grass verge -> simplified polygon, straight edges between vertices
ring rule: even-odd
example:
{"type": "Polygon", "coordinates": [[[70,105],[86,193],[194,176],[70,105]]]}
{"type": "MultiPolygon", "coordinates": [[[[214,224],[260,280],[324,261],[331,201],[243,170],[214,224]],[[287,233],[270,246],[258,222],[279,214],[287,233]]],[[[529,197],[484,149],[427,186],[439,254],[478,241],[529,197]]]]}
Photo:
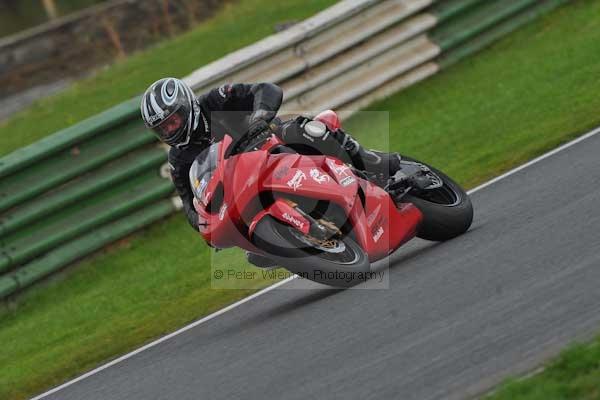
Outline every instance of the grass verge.
{"type": "MultiPolygon", "coordinates": [[[[562,8],[509,36],[482,53],[457,65],[435,77],[369,108],[390,111],[390,148],[415,156],[442,168],[467,186],[473,186],[600,124],[600,32],[590,16],[600,14],[600,0],[580,0],[562,8]]],[[[0,312],[0,342],[5,344],[0,355],[0,398],[20,399],[68,379],[102,362],[247,295],[253,290],[211,290],[209,260],[210,252],[192,232],[182,216],[176,215],[82,263],[63,276],[25,292],[0,312]]],[[[379,147],[372,133],[386,134],[376,112],[373,121],[368,116],[348,121],[347,128],[368,146],[379,147]]],[[[218,252],[217,264],[236,268],[248,268],[237,251],[218,252]]],[[[94,93],[114,86],[102,80],[92,82],[89,93],[81,86],[67,96],[95,99],[94,93]]],[[[100,97],[101,106],[86,105],[77,118],[115,102],[100,97]]],[[[60,113],[66,99],[65,95],[59,99],[46,101],[60,113]]],[[[125,77],[114,74],[113,79],[127,81],[130,67],[118,65],[125,77]]],[[[149,67],[147,80],[165,73],[164,69],[155,74],[149,67]]],[[[13,121],[11,126],[27,127],[27,121],[13,121]]],[[[254,287],[264,286],[267,281],[258,279],[254,287]]]]}
{"type": "Polygon", "coordinates": [[[547,366],[541,373],[523,380],[512,379],[507,382],[491,395],[484,399],[489,400],[544,400],[575,399],[600,400],[600,337],[588,345],[578,344],[563,352],[560,357],[547,366]]]}

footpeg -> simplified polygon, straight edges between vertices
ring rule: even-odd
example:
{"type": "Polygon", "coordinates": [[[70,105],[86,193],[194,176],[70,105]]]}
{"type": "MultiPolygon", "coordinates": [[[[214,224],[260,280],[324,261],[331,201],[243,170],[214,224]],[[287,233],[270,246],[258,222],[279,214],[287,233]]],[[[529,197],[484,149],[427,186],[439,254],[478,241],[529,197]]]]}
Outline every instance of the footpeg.
{"type": "Polygon", "coordinates": [[[443,181],[426,166],[422,164],[410,161],[402,161],[401,163],[401,169],[396,172],[393,177],[391,177],[388,184],[385,189],[395,197],[401,197],[412,189],[420,190],[424,191],[441,187],[443,181]]]}

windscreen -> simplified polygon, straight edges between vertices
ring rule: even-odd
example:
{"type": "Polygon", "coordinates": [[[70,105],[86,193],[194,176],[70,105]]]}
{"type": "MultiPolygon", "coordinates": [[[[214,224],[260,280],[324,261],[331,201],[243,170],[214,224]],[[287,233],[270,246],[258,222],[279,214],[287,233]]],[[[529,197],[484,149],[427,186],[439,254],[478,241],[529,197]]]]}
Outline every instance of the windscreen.
{"type": "Polygon", "coordinates": [[[189,176],[190,180],[190,184],[196,198],[202,199],[205,191],[217,165],[220,143],[215,143],[201,152],[196,158],[190,169],[189,176]]]}

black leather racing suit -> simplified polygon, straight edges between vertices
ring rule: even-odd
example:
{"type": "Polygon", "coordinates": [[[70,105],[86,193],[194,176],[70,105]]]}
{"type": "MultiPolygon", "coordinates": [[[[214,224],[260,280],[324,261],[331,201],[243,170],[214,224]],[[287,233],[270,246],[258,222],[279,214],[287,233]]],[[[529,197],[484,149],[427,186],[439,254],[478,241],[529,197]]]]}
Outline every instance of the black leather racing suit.
{"type": "MultiPolygon", "coordinates": [[[[196,98],[201,109],[201,118],[189,144],[183,148],[171,147],[168,158],[174,184],[183,204],[183,209],[189,222],[194,229],[198,230],[198,217],[193,205],[193,194],[189,181],[189,170],[196,157],[213,142],[221,140],[226,132],[236,139],[247,131],[248,123],[256,119],[262,119],[269,122],[274,118],[281,105],[283,96],[282,89],[276,85],[269,83],[259,83],[257,84],[228,84],[212,90],[196,98]]],[[[392,173],[399,167],[399,158],[394,154],[377,152],[363,149],[355,140],[341,129],[326,135],[320,140],[307,136],[300,127],[302,121],[301,117],[285,124],[278,134],[286,144],[300,152],[311,154],[318,153],[336,156],[362,170],[383,174],[392,173]]]]}

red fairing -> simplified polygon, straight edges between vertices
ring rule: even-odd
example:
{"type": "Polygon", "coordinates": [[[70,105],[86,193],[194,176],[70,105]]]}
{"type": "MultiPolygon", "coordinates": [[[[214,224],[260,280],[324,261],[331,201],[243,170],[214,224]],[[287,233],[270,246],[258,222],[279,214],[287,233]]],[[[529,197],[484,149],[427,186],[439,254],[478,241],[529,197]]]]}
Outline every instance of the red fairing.
{"type": "Polygon", "coordinates": [[[283,196],[287,194],[325,200],[331,200],[349,211],[355,202],[358,185],[357,180],[348,167],[336,159],[324,156],[308,156],[297,154],[274,154],[269,157],[269,174],[264,176],[261,180],[261,190],[279,194],[283,196]]]}
{"type": "Polygon", "coordinates": [[[361,186],[365,195],[365,207],[363,208],[361,203],[356,203],[349,215],[355,229],[355,234],[360,244],[366,251],[371,262],[381,259],[388,255],[403,244],[415,236],[416,230],[422,219],[422,213],[412,204],[402,204],[398,208],[386,192],[379,187],[369,182],[361,180],[361,186]]]}
{"type": "Polygon", "coordinates": [[[293,226],[304,234],[308,234],[310,225],[309,221],[287,202],[281,199],[277,199],[269,208],[259,213],[250,224],[249,229],[249,236],[252,235],[257,224],[265,215],[270,215],[282,222],[293,226]]]}
{"type": "Polygon", "coordinates": [[[326,110],[318,114],[314,119],[322,122],[332,131],[334,131],[341,128],[341,124],[340,120],[338,116],[334,111],[330,110],[326,110]]]}
{"type": "Polygon", "coordinates": [[[321,156],[309,156],[289,153],[271,154],[267,150],[281,142],[274,137],[259,150],[224,158],[225,151],[232,141],[227,135],[220,145],[217,165],[200,198],[194,203],[199,215],[200,233],[205,240],[217,248],[237,247],[260,252],[251,242],[251,235],[258,222],[266,216],[270,215],[305,234],[310,230],[310,220],[295,208],[302,199],[315,199],[338,205],[348,218],[348,226],[354,233],[357,243],[365,250],[371,262],[383,258],[413,237],[422,219],[420,211],[411,204],[401,204],[399,208],[383,189],[356,176],[349,167],[333,157],[321,156]]]}

